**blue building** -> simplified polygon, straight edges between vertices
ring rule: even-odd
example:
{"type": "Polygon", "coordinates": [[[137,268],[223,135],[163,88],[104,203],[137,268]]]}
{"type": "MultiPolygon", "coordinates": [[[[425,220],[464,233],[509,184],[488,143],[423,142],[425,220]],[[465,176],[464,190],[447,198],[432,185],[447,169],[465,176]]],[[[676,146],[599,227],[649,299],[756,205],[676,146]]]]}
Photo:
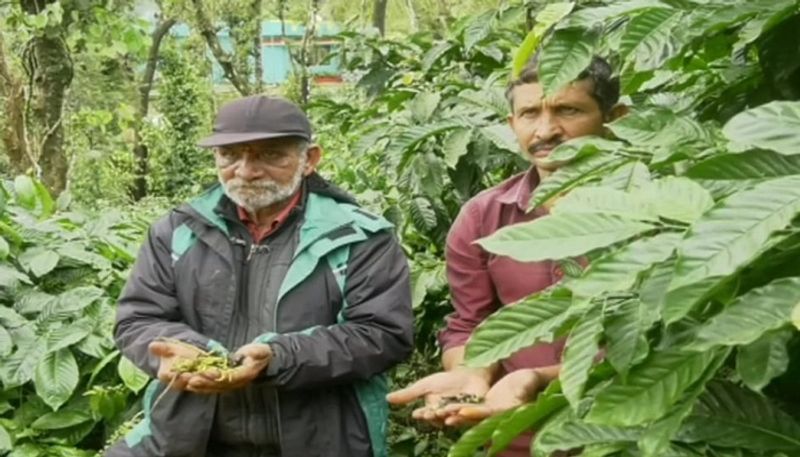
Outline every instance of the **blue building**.
{"type": "MultiPolygon", "coordinates": [[[[295,54],[299,53],[305,30],[304,24],[289,21],[285,22],[285,35],[282,31],[281,21],[276,20],[267,20],[262,23],[261,32],[263,80],[265,84],[281,84],[287,80],[292,70],[292,64],[289,52],[290,47],[295,54]]],[[[341,82],[338,58],[328,58],[338,43],[332,38],[339,33],[339,28],[334,24],[322,22],[316,25],[314,42],[309,48],[311,65],[310,69],[317,83],[337,83],[341,82]]],[[[233,45],[226,29],[218,33],[220,44],[226,51],[230,52],[233,45]]],[[[172,35],[179,37],[188,37],[191,29],[185,24],[177,24],[171,31],[172,35]]],[[[225,80],[222,69],[214,62],[213,79],[215,84],[224,84],[225,80]]]]}

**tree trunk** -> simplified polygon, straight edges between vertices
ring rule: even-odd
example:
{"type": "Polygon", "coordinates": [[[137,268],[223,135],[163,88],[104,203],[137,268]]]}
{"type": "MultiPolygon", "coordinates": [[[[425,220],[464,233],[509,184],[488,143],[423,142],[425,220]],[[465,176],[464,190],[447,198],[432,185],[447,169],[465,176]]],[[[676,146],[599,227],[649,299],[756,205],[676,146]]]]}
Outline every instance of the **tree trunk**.
{"type": "Polygon", "coordinates": [[[309,21],[306,25],[303,39],[301,47],[301,53],[300,57],[301,65],[301,102],[304,107],[307,105],[310,98],[310,88],[311,76],[309,70],[310,65],[309,48],[314,45],[314,40],[316,33],[316,22],[319,10],[319,0],[311,0],[311,9],[309,21]]]}
{"type": "Polygon", "coordinates": [[[443,30],[447,30],[452,20],[452,17],[450,13],[449,6],[446,0],[438,0],[438,20],[443,30]]]}
{"type": "Polygon", "coordinates": [[[253,39],[254,76],[254,89],[255,93],[263,93],[263,56],[262,33],[262,0],[254,0],[251,4],[251,16],[257,23],[257,32],[253,39]]]}
{"type": "Polygon", "coordinates": [[[374,27],[378,29],[382,37],[385,34],[386,16],[388,0],[375,0],[374,3],[372,23],[374,27]]]}
{"type": "Polygon", "coordinates": [[[418,20],[415,8],[412,0],[406,0],[406,4],[408,11],[410,28],[412,33],[418,32],[418,20]]]}
{"type": "MultiPolygon", "coordinates": [[[[68,169],[68,161],[63,147],[64,139],[63,118],[66,93],[72,81],[73,73],[73,65],[65,39],[65,23],[49,27],[41,36],[34,36],[29,43],[33,60],[29,67],[34,90],[32,94],[33,119],[34,131],[37,138],[36,144],[38,160],[41,171],[41,178],[46,188],[54,195],[58,195],[65,189],[68,169]]],[[[21,0],[22,9],[29,14],[36,14],[57,0],[21,0]]],[[[70,11],[65,11],[65,17],[69,17],[70,11]]]]}
{"type": "Polygon", "coordinates": [[[10,171],[13,176],[26,173],[37,166],[31,157],[27,141],[27,128],[25,120],[25,88],[21,79],[14,74],[6,54],[2,32],[0,32],[0,94],[5,100],[5,122],[1,132],[3,144],[9,158],[10,171]]]}
{"type": "Polygon", "coordinates": [[[231,57],[222,47],[217,36],[217,32],[206,14],[203,2],[202,0],[192,0],[192,3],[195,8],[197,25],[202,35],[216,60],[222,69],[225,76],[231,83],[240,95],[245,96],[252,94],[252,88],[246,77],[238,73],[231,57]]]}
{"type": "Polygon", "coordinates": [[[134,200],[138,201],[147,195],[148,151],[147,146],[141,142],[141,131],[143,123],[149,112],[150,95],[157,66],[160,46],[164,37],[175,23],[175,19],[169,18],[158,23],[151,36],[151,43],[147,62],[139,89],[139,102],[134,139],[134,145],[133,152],[136,164],[135,175],[132,192],[134,200]]]}

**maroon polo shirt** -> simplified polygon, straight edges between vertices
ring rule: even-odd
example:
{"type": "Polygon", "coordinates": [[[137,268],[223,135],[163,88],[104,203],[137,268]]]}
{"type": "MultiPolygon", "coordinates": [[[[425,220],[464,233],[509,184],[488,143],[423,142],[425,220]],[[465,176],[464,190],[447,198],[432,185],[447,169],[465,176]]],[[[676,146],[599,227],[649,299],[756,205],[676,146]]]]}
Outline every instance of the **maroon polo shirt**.
{"type": "MultiPolygon", "coordinates": [[[[495,255],[486,251],[474,242],[491,234],[501,227],[532,220],[546,214],[546,210],[540,209],[527,213],[531,193],[540,180],[533,166],[529,171],[517,175],[473,197],[462,208],[447,237],[446,254],[446,270],[454,311],[446,320],[446,326],[439,334],[439,342],[442,350],[464,345],[478,324],[499,308],[506,306],[553,284],[563,277],[563,272],[554,261],[534,262],[520,262],[508,257],[495,255]]],[[[550,344],[540,344],[521,350],[502,362],[503,369],[508,372],[523,368],[543,367],[560,363],[564,340],[550,344]]],[[[516,441],[501,455],[505,457],[530,456],[527,444],[531,440],[530,435],[516,441]]]]}

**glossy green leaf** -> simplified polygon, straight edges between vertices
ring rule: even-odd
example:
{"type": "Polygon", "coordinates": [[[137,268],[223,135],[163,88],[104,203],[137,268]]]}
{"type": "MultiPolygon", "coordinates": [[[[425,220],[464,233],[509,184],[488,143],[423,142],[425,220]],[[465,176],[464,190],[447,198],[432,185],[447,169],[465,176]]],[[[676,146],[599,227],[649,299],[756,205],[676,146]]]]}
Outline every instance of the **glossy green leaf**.
{"type": "Polygon", "coordinates": [[[42,247],[34,247],[29,249],[28,249],[19,256],[18,260],[26,270],[30,272],[37,277],[41,277],[53,270],[56,266],[60,258],[56,252],[42,247]]]}
{"type": "Polygon", "coordinates": [[[692,223],[698,219],[713,206],[714,202],[709,192],[698,184],[687,178],[673,177],[668,177],[651,182],[652,184],[644,188],[642,198],[650,203],[652,210],[662,218],[688,223],[692,223]]]}
{"type": "Polygon", "coordinates": [[[561,382],[563,392],[573,409],[577,409],[579,402],[582,398],[590,370],[599,351],[599,342],[603,331],[602,318],[602,310],[596,307],[587,312],[573,328],[568,336],[563,356],[559,378],[561,382]]]}
{"type": "Polygon", "coordinates": [[[740,150],[755,148],[769,149],[782,154],[789,155],[800,154],[800,137],[797,133],[800,129],[800,102],[794,101],[775,101],[740,113],[730,119],[724,127],[723,132],[730,141],[733,148],[740,150]]]}
{"type": "Polygon", "coordinates": [[[94,330],[95,324],[91,319],[82,319],[71,324],[64,325],[50,332],[47,336],[47,351],[52,352],[59,351],[81,341],[85,338],[94,330]]]}
{"type": "Polygon", "coordinates": [[[119,375],[126,387],[135,393],[137,393],[147,385],[150,380],[149,376],[133,364],[130,360],[123,356],[119,360],[117,371],[119,375]]]}
{"type": "Polygon", "coordinates": [[[628,427],[617,427],[609,425],[592,424],[573,419],[543,436],[537,444],[545,454],[561,450],[567,450],[594,444],[605,444],[617,442],[635,442],[641,433],[640,428],[628,427]]]}
{"type": "Polygon", "coordinates": [[[447,457],[474,457],[475,452],[487,443],[490,439],[493,433],[502,422],[513,414],[515,410],[510,410],[503,413],[491,417],[481,422],[464,433],[454,445],[449,450],[447,457]]]}
{"type": "Polygon", "coordinates": [[[78,366],[74,356],[68,348],[49,353],[38,363],[34,376],[34,382],[37,394],[44,402],[54,410],[60,408],[71,396],[77,387],[79,380],[78,366]]]}
{"type": "Polygon", "coordinates": [[[88,385],[93,385],[95,379],[105,367],[121,354],[118,349],[114,349],[103,356],[101,360],[96,363],[90,375],[88,385]]]}
{"type": "Polygon", "coordinates": [[[665,5],[657,0],[620,0],[607,5],[580,9],[569,16],[558,26],[570,28],[574,27],[589,28],[593,28],[604,22],[611,20],[626,14],[631,14],[644,9],[656,7],[662,7],[665,5]]]}
{"type": "Polygon", "coordinates": [[[537,13],[534,26],[516,51],[513,63],[512,78],[517,78],[522,70],[537,50],[542,39],[547,31],[555,24],[565,17],[574,7],[574,2],[557,2],[548,4],[537,13]]]}
{"type": "Polygon", "coordinates": [[[581,277],[570,281],[564,285],[571,290],[576,297],[594,297],[606,292],[613,292],[626,290],[632,287],[640,273],[646,270],[656,263],[666,260],[674,251],[683,234],[670,232],[656,235],[652,237],[642,238],[620,248],[612,251],[592,262],[581,277]]]}
{"type": "Polygon", "coordinates": [[[800,211],[800,175],[769,180],[733,195],[707,212],[691,227],[682,243],[678,247],[678,260],[666,300],[665,318],[669,324],[686,315],[700,298],[718,282],[713,278],[721,278],[731,274],[749,262],[761,252],[766,242],[774,232],[785,227],[800,211]]]}
{"type": "Polygon", "coordinates": [[[438,134],[446,132],[453,129],[461,127],[461,124],[450,122],[442,122],[438,123],[432,123],[424,125],[418,125],[406,127],[392,137],[392,140],[386,152],[390,157],[394,156],[398,156],[408,152],[418,144],[428,138],[438,134]]]}
{"type": "Polygon", "coordinates": [[[483,136],[491,141],[494,145],[503,150],[512,152],[516,154],[520,154],[520,148],[512,129],[505,123],[479,128],[478,130],[483,136]]]}
{"type": "Polygon", "coordinates": [[[74,317],[76,313],[81,311],[93,303],[103,298],[105,293],[102,289],[92,286],[83,286],[70,289],[60,294],[52,301],[48,303],[38,318],[41,320],[58,320],[67,317],[74,317]]]}
{"type": "Polygon", "coordinates": [[[0,260],[3,260],[7,258],[10,252],[10,247],[8,243],[4,238],[0,236],[0,260]]]}
{"type": "Polygon", "coordinates": [[[542,48],[539,64],[539,80],[546,95],[551,95],[573,81],[589,66],[594,52],[595,42],[597,38],[593,33],[580,29],[557,29],[542,48]]]}
{"type": "Polygon", "coordinates": [[[472,130],[470,129],[464,128],[455,130],[448,135],[444,141],[443,148],[445,162],[449,168],[455,168],[460,158],[468,153],[468,146],[472,138],[472,130]]]}
{"type": "Polygon", "coordinates": [[[713,353],[687,353],[671,351],[653,353],[647,360],[632,369],[624,382],[618,379],[613,381],[607,388],[599,392],[587,417],[587,421],[596,424],[619,426],[632,426],[641,425],[664,416],[681,397],[686,389],[699,379],[713,359],[713,353]]]}
{"type": "Polygon", "coordinates": [[[674,148],[679,144],[708,140],[709,134],[704,127],[694,120],[686,116],[676,114],[666,108],[653,108],[645,110],[634,112],[620,118],[607,126],[617,138],[627,141],[634,145],[646,147],[665,147],[674,148]]]}
{"type": "Polygon", "coordinates": [[[591,251],[628,239],[653,229],[653,225],[647,223],[599,213],[585,214],[564,213],[541,217],[530,222],[517,224],[502,228],[489,237],[478,240],[478,244],[488,251],[500,255],[508,256],[516,260],[525,262],[567,258],[579,256],[591,251]]]}
{"type": "Polygon", "coordinates": [[[621,452],[627,450],[632,450],[633,446],[629,443],[605,443],[601,444],[591,444],[584,447],[580,457],[604,457],[612,455],[617,455],[621,452]]]}
{"type": "Polygon", "coordinates": [[[18,346],[16,351],[0,363],[0,379],[2,379],[4,387],[9,388],[22,385],[32,379],[36,368],[39,362],[46,354],[45,346],[43,341],[35,340],[18,346]]]}
{"type": "Polygon", "coordinates": [[[470,51],[475,45],[488,37],[491,32],[496,12],[494,11],[489,11],[474,17],[464,30],[464,46],[466,51],[470,51]]]}
{"type": "Polygon", "coordinates": [[[629,22],[621,39],[620,51],[630,61],[635,62],[635,68],[641,71],[659,68],[678,51],[678,44],[676,38],[676,29],[683,15],[681,10],[669,8],[652,8],[643,11],[632,18],[629,22]]]}
{"type": "Polygon", "coordinates": [[[746,385],[753,390],[760,391],[769,384],[772,379],[783,374],[789,366],[789,357],[787,345],[793,334],[791,330],[785,329],[780,331],[768,333],[749,345],[739,348],[736,359],[736,369],[739,376],[746,385]]]}
{"type": "Polygon", "coordinates": [[[530,346],[538,342],[551,340],[554,332],[568,319],[571,298],[563,293],[555,296],[548,292],[532,296],[512,305],[501,309],[482,322],[474,331],[466,346],[466,364],[474,367],[487,366],[499,360],[506,358],[519,350],[530,346]]]}
{"type": "Polygon", "coordinates": [[[622,377],[627,375],[629,369],[645,359],[649,352],[649,345],[645,334],[658,318],[657,312],[651,309],[647,309],[641,300],[633,299],[626,301],[608,315],[604,324],[606,341],[605,347],[606,359],[622,377]]]}
{"type": "Polygon", "coordinates": [[[559,410],[566,406],[567,402],[563,395],[558,392],[557,383],[553,382],[538,395],[535,402],[520,407],[514,410],[513,414],[502,422],[491,436],[491,445],[488,454],[495,455],[505,449],[521,434],[538,426],[559,410]]]}
{"type": "Polygon", "coordinates": [[[16,202],[24,208],[31,210],[35,208],[37,199],[36,187],[33,180],[29,176],[23,175],[18,175],[14,181],[14,189],[16,196],[16,202]]]}
{"type": "Polygon", "coordinates": [[[557,170],[541,182],[532,193],[530,204],[530,208],[537,208],[554,197],[567,191],[588,180],[609,172],[625,164],[628,160],[609,154],[596,154],[573,162],[557,170]]]}
{"type": "Polygon", "coordinates": [[[429,49],[422,59],[422,68],[423,72],[428,72],[445,54],[456,46],[456,44],[450,41],[443,41],[429,49]]]}
{"type": "Polygon", "coordinates": [[[31,424],[31,428],[42,430],[57,430],[69,428],[92,420],[90,413],[88,412],[65,409],[58,411],[48,413],[40,417],[31,424]]]}
{"type": "Polygon", "coordinates": [[[26,325],[29,322],[13,308],[5,305],[0,305],[0,325],[4,326],[9,329],[12,329],[26,325]]]}
{"type": "Polygon", "coordinates": [[[584,186],[573,190],[563,197],[557,200],[551,211],[552,214],[579,213],[603,213],[636,220],[649,221],[658,221],[658,215],[650,201],[642,198],[640,194],[629,193],[614,189],[602,187],[584,186]]]}
{"type": "Polygon", "coordinates": [[[651,178],[650,173],[646,165],[639,161],[636,161],[622,166],[603,178],[600,184],[603,187],[607,187],[628,192],[644,187],[651,182],[651,178]]]}
{"type": "Polygon", "coordinates": [[[13,442],[7,430],[0,424],[0,452],[8,451],[12,450],[13,446],[13,442]]]}
{"type": "Polygon", "coordinates": [[[624,146],[622,143],[605,139],[601,137],[591,136],[586,136],[572,139],[560,144],[546,157],[537,159],[537,162],[552,168],[561,167],[576,160],[603,152],[615,151],[624,146]]]}
{"type": "Polygon", "coordinates": [[[794,326],[799,330],[800,330],[800,303],[798,303],[795,307],[792,312],[791,319],[794,326]]]}
{"type": "Polygon", "coordinates": [[[11,336],[4,326],[0,326],[0,358],[4,358],[11,354],[13,347],[13,341],[11,336]]]}
{"type": "Polygon", "coordinates": [[[409,212],[416,226],[421,230],[429,230],[435,228],[437,225],[437,219],[435,211],[429,200],[423,197],[418,197],[411,200],[409,212]]]}
{"type": "Polygon", "coordinates": [[[784,451],[791,455],[800,455],[800,426],[794,418],[780,410],[766,398],[756,393],[729,383],[715,382],[710,384],[700,399],[691,415],[687,419],[677,439],[686,443],[703,442],[716,446],[735,447],[760,451],[784,451]]]}
{"type": "Polygon", "coordinates": [[[39,201],[41,210],[40,217],[45,218],[50,216],[54,213],[56,208],[55,203],[50,193],[40,181],[35,181],[34,183],[37,199],[39,201]]]}
{"type": "Polygon", "coordinates": [[[669,452],[671,441],[677,433],[686,417],[690,414],[698,397],[704,392],[707,384],[717,373],[730,354],[730,350],[716,351],[715,356],[698,381],[688,388],[679,402],[665,415],[646,427],[638,442],[638,446],[642,453],[642,457],[660,457],[669,452]]]}
{"type": "Polygon", "coordinates": [[[425,92],[419,92],[408,104],[408,108],[414,120],[418,123],[423,123],[428,122],[439,104],[441,100],[441,95],[437,93],[425,92]]]}
{"type": "Polygon", "coordinates": [[[691,350],[705,351],[714,346],[729,346],[750,344],[754,342],[767,332],[777,329],[790,323],[792,311],[800,301],[800,278],[782,278],[774,281],[767,285],[750,291],[739,297],[729,306],[721,312],[713,317],[703,326],[698,331],[695,342],[691,346],[691,350]]]}
{"type": "Polygon", "coordinates": [[[685,176],[695,179],[730,181],[746,181],[761,180],[792,175],[800,175],[800,155],[783,155],[765,149],[735,154],[726,154],[716,155],[698,163],[687,170],[685,176]]]}

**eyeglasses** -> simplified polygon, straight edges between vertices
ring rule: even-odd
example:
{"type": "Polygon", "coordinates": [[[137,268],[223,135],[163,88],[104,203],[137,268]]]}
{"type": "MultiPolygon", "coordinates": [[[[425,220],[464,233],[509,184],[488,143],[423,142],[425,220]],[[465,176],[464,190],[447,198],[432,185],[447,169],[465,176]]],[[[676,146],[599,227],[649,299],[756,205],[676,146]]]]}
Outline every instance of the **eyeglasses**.
{"type": "Polygon", "coordinates": [[[284,167],[290,165],[297,156],[296,152],[291,148],[264,147],[264,146],[245,143],[228,146],[223,146],[215,148],[216,155],[218,162],[221,166],[231,166],[241,161],[246,158],[250,161],[256,162],[260,164],[276,167],[284,167]]]}

